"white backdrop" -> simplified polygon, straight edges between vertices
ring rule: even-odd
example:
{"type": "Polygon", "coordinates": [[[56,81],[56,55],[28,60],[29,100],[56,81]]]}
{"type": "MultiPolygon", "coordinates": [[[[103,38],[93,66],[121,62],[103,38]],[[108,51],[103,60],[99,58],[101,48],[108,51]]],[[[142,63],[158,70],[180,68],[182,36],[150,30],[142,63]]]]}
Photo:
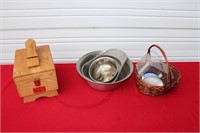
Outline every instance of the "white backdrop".
{"type": "Polygon", "coordinates": [[[200,15],[199,0],[1,0],[1,5],[0,9],[1,15],[1,23],[0,30],[1,34],[0,43],[1,51],[0,60],[2,64],[13,63],[14,55],[16,49],[20,49],[25,47],[24,42],[29,38],[35,39],[38,45],[49,44],[55,63],[68,63],[75,62],[85,53],[96,50],[106,50],[110,48],[115,48],[120,49],[127,53],[127,54],[132,61],[136,61],[142,57],[146,52],[149,46],[154,43],[159,44],[165,51],[168,57],[169,61],[200,61],[199,54],[200,40],[199,42],[200,34],[200,15]]]}

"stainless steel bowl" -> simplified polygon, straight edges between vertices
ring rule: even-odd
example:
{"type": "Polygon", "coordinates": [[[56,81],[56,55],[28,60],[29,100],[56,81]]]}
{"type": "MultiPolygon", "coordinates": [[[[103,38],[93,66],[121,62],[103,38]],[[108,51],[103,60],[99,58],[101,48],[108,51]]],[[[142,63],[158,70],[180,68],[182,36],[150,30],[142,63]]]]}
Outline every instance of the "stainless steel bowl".
{"type": "Polygon", "coordinates": [[[95,60],[90,64],[89,69],[89,75],[92,80],[96,82],[104,82],[104,83],[112,81],[113,78],[117,75],[118,71],[118,69],[119,69],[117,64],[118,62],[114,59],[110,57],[106,56],[102,56],[104,57],[100,57],[95,60]]]}
{"type": "Polygon", "coordinates": [[[131,75],[133,71],[133,66],[132,62],[128,59],[126,61],[119,76],[119,80],[113,83],[102,83],[96,82],[90,79],[89,72],[89,67],[88,69],[84,69],[81,73],[81,69],[84,64],[95,57],[101,54],[103,52],[101,51],[93,51],[95,52],[91,52],[84,55],[79,59],[76,65],[76,67],[77,71],[82,78],[86,80],[90,87],[91,87],[97,90],[103,91],[107,91],[111,90],[116,89],[126,81],[131,75]]]}

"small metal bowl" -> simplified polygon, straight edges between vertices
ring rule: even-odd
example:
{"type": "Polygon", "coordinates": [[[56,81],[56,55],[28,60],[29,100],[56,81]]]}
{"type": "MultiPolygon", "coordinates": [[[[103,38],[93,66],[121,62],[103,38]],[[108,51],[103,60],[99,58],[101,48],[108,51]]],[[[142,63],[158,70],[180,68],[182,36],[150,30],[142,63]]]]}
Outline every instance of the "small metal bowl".
{"type": "Polygon", "coordinates": [[[89,71],[89,75],[92,80],[96,82],[104,82],[104,83],[112,81],[115,77],[117,75],[119,67],[118,66],[116,60],[110,57],[106,56],[104,57],[100,57],[95,60],[90,64],[89,71]]]}
{"type": "Polygon", "coordinates": [[[122,85],[131,75],[133,71],[133,66],[132,62],[128,59],[126,61],[119,76],[119,80],[113,83],[103,83],[96,82],[91,79],[89,75],[89,68],[84,69],[84,71],[81,71],[82,66],[87,62],[92,59],[101,54],[103,52],[101,51],[93,51],[95,52],[91,52],[84,55],[79,59],[76,65],[76,67],[77,71],[82,78],[86,80],[90,87],[91,87],[97,90],[104,91],[108,91],[116,89],[122,85]]]}

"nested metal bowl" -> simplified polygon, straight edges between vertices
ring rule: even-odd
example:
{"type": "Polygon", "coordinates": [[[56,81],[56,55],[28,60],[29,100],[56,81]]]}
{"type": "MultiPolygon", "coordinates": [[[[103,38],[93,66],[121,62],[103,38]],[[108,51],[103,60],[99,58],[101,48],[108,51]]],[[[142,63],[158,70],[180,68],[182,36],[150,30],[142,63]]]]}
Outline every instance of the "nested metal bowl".
{"type": "Polygon", "coordinates": [[[102,53],[102,51],[93,51],[95,52],[91,52],[84,55],[79,59],[76,65],[76,67],[77,71],[82,78],[86,80],[90,87],[94,88],[94,89],[102,91],[106,91],[113,90],[117,88],[121,85],[130,77],[133,72],[133,66],[132,62],[128,59],[126,61],[119,75],[119,80],[113,83],[111,82],[96,82],[91,79],[89,75],[89,67],[84,69],[85,70],[81,70],[82,66],[87,62],[94,58],[102,53]]]}
{"type": "Polygon", "coordinates": [[[118,68],[119,64],[118,66],[119,63],[113,58],[107,56],[104,56],[100,57],[95,60],[90,64],[89,69],[89,75],[92,80],[96,82],[104,82],[104,83],[112,81],[114,79],[118,72],[119,66],[118,68]]]}

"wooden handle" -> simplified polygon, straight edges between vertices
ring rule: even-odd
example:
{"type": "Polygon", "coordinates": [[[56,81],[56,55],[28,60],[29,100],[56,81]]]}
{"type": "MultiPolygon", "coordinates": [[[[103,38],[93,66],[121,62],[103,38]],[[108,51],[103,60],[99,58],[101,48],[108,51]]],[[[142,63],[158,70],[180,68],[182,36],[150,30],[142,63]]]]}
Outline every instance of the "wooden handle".
{"type": "Polygon", "coordinates": [[[150,55],[150,51],[152,47],[155,47],[159,49],[163,56],[166,62],[167,68],[167,81],[171,80],[170,79],[170,75],[171,75],[168,61],[167,57],[163,49],[157,45],[155,44],[154,44],[150,46],[147,53],[150,55]]]}
{"type": "Polygon", "coordinates": [[[27,55],[26,59],[27,57],[27,66],[30,67],[34,67],[39,66],[39,62],[38,55],[36,51],[36,42],[32,39],[28,39],[25,43],[26,47],[27,55]]]}
{"type": "Polygon", "coordinates": [[[29,39],[25,42],[27,53],[27,58],[31,58],[38,57],[36,50],[36,43],[33,39],[29,39]]]}

